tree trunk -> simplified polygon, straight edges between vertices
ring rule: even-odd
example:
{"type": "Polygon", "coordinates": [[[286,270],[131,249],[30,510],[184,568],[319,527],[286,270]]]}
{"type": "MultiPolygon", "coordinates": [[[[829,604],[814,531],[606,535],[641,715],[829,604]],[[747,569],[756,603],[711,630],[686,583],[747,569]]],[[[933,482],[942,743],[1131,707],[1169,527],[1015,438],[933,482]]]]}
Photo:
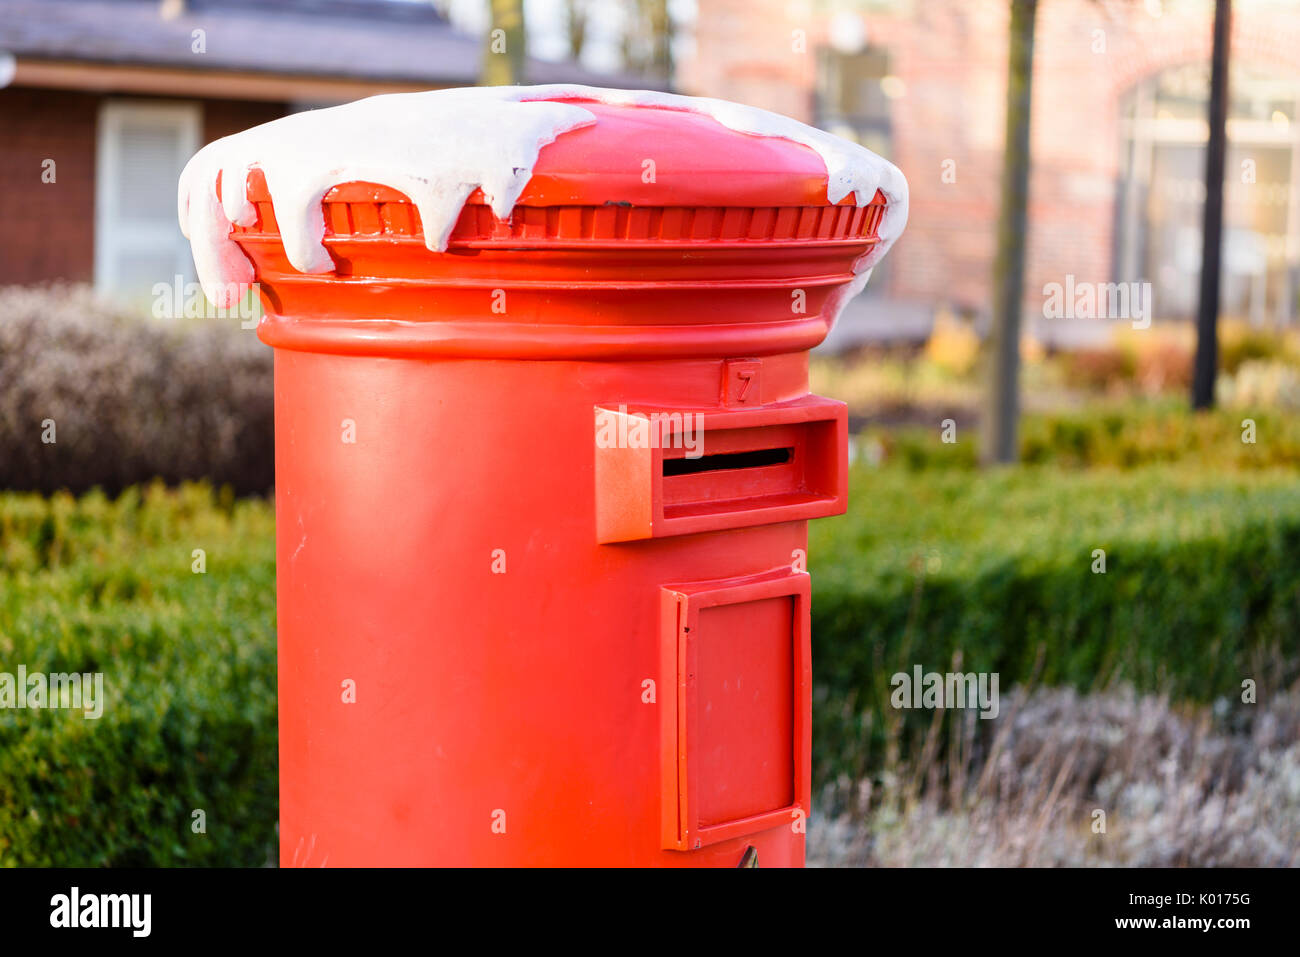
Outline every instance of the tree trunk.
{"type": "Polygon", "coordinates": [[[566,14],[565,27],[569,50],[569,58],[575,63],[580,62],[586,43],[589,14],[587,0],[566,0],[565,6],[566,14]]]}
{"type": "Polygon", "coordinates": [[[634,74],[651,74],[670,84],[674,68],[672,53],[674,26],[668,10],[668,0],[635,0],[632,14],[627,20],[622,38],[623,67],[634,74]]]}
{"type": "Polygon", "coordinates": [[[526,41],[523,0],[489,0],[490,23],[486,39],[480,82],[483,86],[516,85],[525,83],[526,41]]]}
{"type": "Polygon", "coordinates": [[[651,0],[647,11],[652,39],[651,65],[654,72],[666,82],[671,81],[674,69],[672,54],[673,26],[668,9],[668,0],[651,0]]]}
{"type": "Polygon", "coordinates": [[[994,293],[992,321],[987,347],[987,405],[982,420],[981,460],[986,464],[1015,462],[1018,458],[1019,372],[1021,318],[1025,269],[1026,227],[1030,161],[1030,124],[1034,31],[1038,0],[1011,0],[1005,143],[996,258],[993,277],[994,293]]]}
{"type": "Polygon", "coordinates": [[[1209,113],[1209,140],[1207,146],[1205,177],[1205,203],[1203,213],[1203,242],[1197,322],[1197,343],[1192,391],[1193,409],[1207,409],[1213,407],[1218,358],[1217,324],[1219,305],[1224,182],[1226,159],[1226,120],[1228,104],[1228,69],[1231,9],[1231,0],[1216,0],[1214,25],[1209,113]]]}

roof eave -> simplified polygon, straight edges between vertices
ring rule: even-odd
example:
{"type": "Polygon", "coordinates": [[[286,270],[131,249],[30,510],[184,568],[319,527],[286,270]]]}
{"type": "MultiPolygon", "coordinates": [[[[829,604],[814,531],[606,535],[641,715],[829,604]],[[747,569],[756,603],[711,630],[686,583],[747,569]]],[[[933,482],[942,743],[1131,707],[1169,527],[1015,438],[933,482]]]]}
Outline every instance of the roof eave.
{"type": "MultiPolygon", "coordinates": [[[[466,85],[474,81],[459,76],[381,77],[295,72],[180,68],[163,64],[95,60],[86,58],[46,58],[23,55],[16,57],[16,68],[11,86],[79,90],[92,92],[268,101],[343,102],[379,93],[414,91],[466,85]]],[[[575,70],[573,78],[551,78],[550,82],[596,83],[604,86],[627,81],[629,77],[588,75],[575,70]]],[[[663,86],[644,86],[649,81],[639,80],[634,82],[645,88],[659,88],[663,86]]]]}

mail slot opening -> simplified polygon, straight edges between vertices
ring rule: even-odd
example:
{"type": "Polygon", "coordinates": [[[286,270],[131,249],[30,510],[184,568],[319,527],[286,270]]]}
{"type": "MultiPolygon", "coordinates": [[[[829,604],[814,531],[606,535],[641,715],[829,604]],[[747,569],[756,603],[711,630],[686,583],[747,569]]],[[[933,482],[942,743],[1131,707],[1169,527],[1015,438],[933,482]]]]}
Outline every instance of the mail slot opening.
{"type": "Polygon", "coordinates": [[[663,459],[663,473],[666,477],[736,469],[756,468],[787,463],[791,461],[795,450],[791,447],[758,449],[744,452],[722,453],[701,456],[696,458],[679,458],[663,459]]]}
{"type": "Polygon", "coordinates": [[[830,454],[837,424],[829,419],[763,425],[705,429],[700,447],[705,454],[693,460],[675,448],[665,448],[661,465],[662,477],[661,500],[664,519],[693,516],[747,515],[752,523],[761,511],[834,498],[836,493],[835,460],[830,454]]]}

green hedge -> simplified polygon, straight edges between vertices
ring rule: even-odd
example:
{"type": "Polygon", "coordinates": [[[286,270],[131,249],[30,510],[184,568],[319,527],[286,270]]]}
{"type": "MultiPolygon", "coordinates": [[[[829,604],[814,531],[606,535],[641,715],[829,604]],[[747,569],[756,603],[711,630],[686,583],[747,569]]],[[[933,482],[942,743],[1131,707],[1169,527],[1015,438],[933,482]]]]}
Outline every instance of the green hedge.
{"type": "MultiPolygon", "coordinates": [[[[1300,624],[1300,483],[1290,469],[1238,474],[1163,467],[1074,473],[1041,467],[982,473],[887,467],[853,470],[849,515],[812,523],[810,557],[814,586],[815,759],[818,784],[878,769],[887,726],[901,714],[888,709],[889,675],[915,665],[947,672],[959,652],[962,671],[998,671],[1003,691],[1028,680],[1090,688],[1116,678],[1178,697],[1234,700],[1245,676],[1258,681],[1261,697],[1293,678],[1300,624]],[[1094,548],[1106,549],[1107,574],[1091,573],[1094,548]]],[[[258,865],[274,859],[277,790],[273,511],[271,505],[189,485],[172,492],[155,486],[118,497],[0,494],[0,671],[104,672],[108,704],[98,721],[73,712],[0,710],[0,864],[258,865]],[[206,550],[206,575],[190,570],[196,548],[206,550]],[[206,812],[206,835],[190,829],[195,809],[206,812]]]]}
{"type": "Polygon", "coordinates": [[[78,711],[0,709],[0,865],[261,865],[274,858],[277,786],[273,509],[263,501],[238,501],[196,485],[169,492],[156,487],[129,490],[113,502],[96,492],[75,500],[69,496],[0,495],[0,672],[103,672],[105,704],[102,717],[89,720],[78,711]],[[195,548],[206,552],[206,574],[192,572],[195,548]],[[205,812],[206,833],[193,832],[194,810],[205,812]]]}
{"type": "Polygon", "coordinates": [[[998,672],[1002,690],[1029,680],[1088,689],[1115,680],[1197,701],[1239,697],[1242,679],[1255,678],[1262,694],[1293,678],[1300,630],[1300,482],[1293,470],[1217,474],[1164,467],[1074,473],[1040,468],[980,472],[855,468],[848,515],[812,524],[809,558],[813,581],[816,776],[821,783],[870,772],[890,721],[929,722],[930,714],[889,709],[889,676],[919,664],[927,671],[998,672]],[[1093,573],[1094,549],[1105,549],[1106,573],[1093,573]]]}
{"type": "MultiPolygon", "coordinates": [[[[1184,401],[1166,401],[1101,404],[1066,413],[1028,414],[1022,418],[1020,430],[1020,458],[1025,464],[1083,468],[1103,466],[1127,469],[1163,463],[1194,464],[1218,470],[1226,467],[1252,469],[1280,466],[1300,467],[1300,417],[1275,409],[1221,409],[1195,415],[1188,414],[1184,401]],[[1254,422],[1254,442],[1243,442],[1243,420],[1254,422]]],[[[932,427],[887,428],[869,425],[858,437],[859,446],[872,456],[913,469],[976,469],[978,458],[974,427],[958,428],[955,443],[940,442],[941,424],[937,419],[932,427]]]]}

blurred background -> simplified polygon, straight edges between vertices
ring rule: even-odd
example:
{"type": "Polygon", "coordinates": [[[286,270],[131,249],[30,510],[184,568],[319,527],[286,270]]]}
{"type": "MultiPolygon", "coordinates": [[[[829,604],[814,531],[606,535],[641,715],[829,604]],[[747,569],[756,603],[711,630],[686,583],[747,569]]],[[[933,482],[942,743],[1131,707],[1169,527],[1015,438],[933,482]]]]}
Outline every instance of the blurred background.
{"type": "Polygon", "coordinates": [[[98,723],[65,713],[0,710],[0,864],[262,864],[276,860],[275,655],[271,356],[255,337],[256,306],[220,315],[201,299],[173,199],[180,169],[203,143],[286,114],[379,93],[490,83],[578,83],[722,97],[777,111],[862,143],[900,166],[912,187],[909,228],[812,358],[813,389],[850,403],[853,464],[850,514],[813,526],[816,813],[809,836],[811,860],[826,864],[1294,865],[1300,858],[1300,423],[1300,5],[1286,0],[223,0],[0,0],[0,671],[104,671],[109,703],[98,723]],[[891,674],[924,670],[999,673],[1004,703],[996,720],[963,711],[905,712],[890,706],[891,674]],[[1220,52],[1221,123],[1211,109],[1215,19],[1231,6],[1220,52]]]}

